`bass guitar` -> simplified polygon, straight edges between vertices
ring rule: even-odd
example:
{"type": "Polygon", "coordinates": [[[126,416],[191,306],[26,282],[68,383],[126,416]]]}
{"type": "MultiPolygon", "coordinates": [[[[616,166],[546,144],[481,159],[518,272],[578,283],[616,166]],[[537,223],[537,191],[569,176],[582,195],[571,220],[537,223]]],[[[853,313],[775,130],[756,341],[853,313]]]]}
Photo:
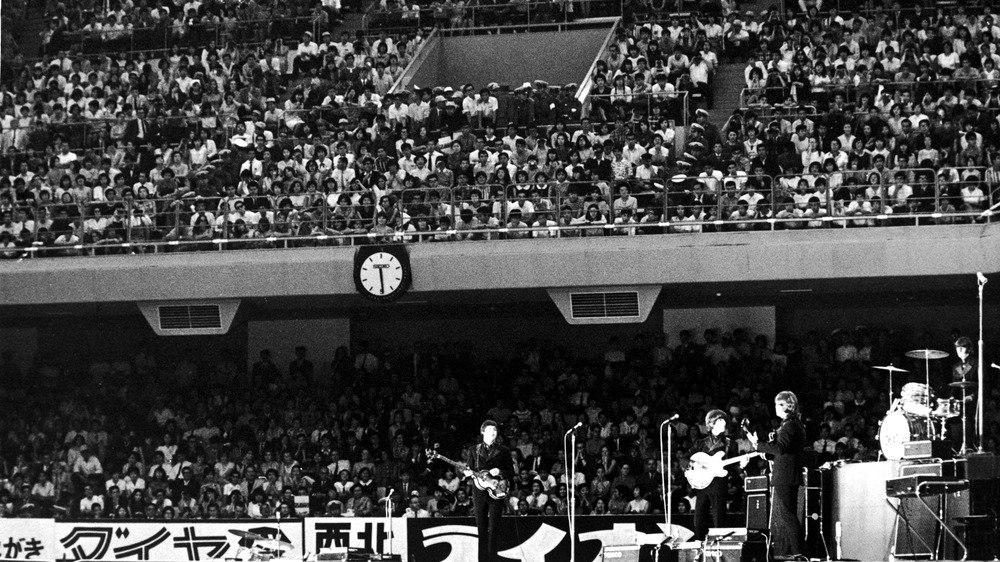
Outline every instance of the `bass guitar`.
{"type": "Polygon", "coordinates": [[[460,472],[471,471],[473,483],[476,488],[487,493],[491,499],[502,500],[508,496],[509,484],[506,479],[496,477],[492,475],[487,471],[476,471],[471,469],[467,464],[452,460],[430,449],[426,449],[426,454],[429,461],[437,459],[453,466],[460,472]]]}

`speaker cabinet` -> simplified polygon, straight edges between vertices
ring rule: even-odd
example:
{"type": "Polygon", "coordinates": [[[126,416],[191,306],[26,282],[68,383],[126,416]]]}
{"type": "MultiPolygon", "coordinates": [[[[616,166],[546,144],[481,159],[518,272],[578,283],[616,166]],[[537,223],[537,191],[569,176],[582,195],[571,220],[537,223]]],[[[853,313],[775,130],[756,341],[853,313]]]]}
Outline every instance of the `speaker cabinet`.
{"type": "Polygon", "coordinates": [[[769,502],[767,493],[746,494],[746,526],[748,530],[766,531],[769,527],[769,502]]]}

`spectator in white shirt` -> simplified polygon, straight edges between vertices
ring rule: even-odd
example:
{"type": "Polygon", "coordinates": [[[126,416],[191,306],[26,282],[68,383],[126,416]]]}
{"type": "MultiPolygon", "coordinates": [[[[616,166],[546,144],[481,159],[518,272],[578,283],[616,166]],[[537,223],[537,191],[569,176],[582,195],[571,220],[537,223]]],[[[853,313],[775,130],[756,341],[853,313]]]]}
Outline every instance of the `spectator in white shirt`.
{"type": "Polygon", "coordinates": [[[95,494],[91,485],[85,485],[83,496],[79,503],[79,516],[89,516],[92,512],[94,506],[98,506],[102,511],[103,509],[104,501],[102,496],[95,494]]]}
{"type": "Polygon", "coordinates": [[[103,468],[100,462],[87,445],[80,446],[80,454],[76,459],[73,466],[73,472],[81,475],[85,477],[96,475],[101,475],[103,472],[103,468]]]}

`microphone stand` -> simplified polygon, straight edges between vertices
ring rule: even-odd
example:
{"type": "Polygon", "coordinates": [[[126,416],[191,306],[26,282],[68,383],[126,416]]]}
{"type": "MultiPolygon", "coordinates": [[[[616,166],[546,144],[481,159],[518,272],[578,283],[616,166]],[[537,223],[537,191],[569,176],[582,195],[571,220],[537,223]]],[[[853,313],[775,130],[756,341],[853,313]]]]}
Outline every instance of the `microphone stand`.
{"type": "Polygon", "coordinates": [[[575,452],[576,430],[579,426],[579,423],[566,432],[564,436],[564,453],[565,469],[567,484],[567,496],[568,504],[567,515],[569,528],[570,550],[570,562],[575,562],[575,543],[576,539],[575,530],[575,521],[576,517],[575,510],[575,452]],[[567,450],[567,438],[568,437],[569,447],[567,450]]]}
{"type": "MultiPolygon", "coordinates": [[[[978,452],[983,454],[984,420],[984,413],[983,409],[984,401],[983,395],[984,391],[984,363],[983,316],[984,287],[987,281],[986,277],[979,273],[978,278],[979,329],[978,350],[978,391],[976,420],[979,440],[978,447],[978,452]]],[[[963,441],[967,429],[963,426],[963,441]]],[[[963,411],[966,406],[963,402],[963,411]]],[[[965,452],[963,449],[963,456],[965,452]]]]}
{"type": "Polygon", "coordinates": [[[392,502],[391,498],[395,490],[391,488],[386,497],[385,510],[385,515],[388,537],[388,551],[383,554],[392,555],[392,542],[393,538],[392,523],[392,502]]]}
{"type": "Polygon", "coordinates": [[[672,427],[667,426],[667,460],[664,462],[664,451],[663,430],[664,426],[669,424],[678,417],[675,415],[665,420],[660,424],[659,433],[660,454],[661,468],[661,484],[663,488],[663,494],[662,494],[664,509],[666,527],[665,534],[671,534],[672,507],[672,503],[669,499],[672,483],[672,427]]]}
{"type": "MultiPolygon", "coordinates": [[[[278,508],[275,512],[276,522],[277,531],[276,542],[279,546],[283,536],[281,532],[281,516],[280,509],[281,505],[280,502],[278,508]]],[[[283,552],[279,547],[277,550],[279,559],[282,556],[283,552]]]]}

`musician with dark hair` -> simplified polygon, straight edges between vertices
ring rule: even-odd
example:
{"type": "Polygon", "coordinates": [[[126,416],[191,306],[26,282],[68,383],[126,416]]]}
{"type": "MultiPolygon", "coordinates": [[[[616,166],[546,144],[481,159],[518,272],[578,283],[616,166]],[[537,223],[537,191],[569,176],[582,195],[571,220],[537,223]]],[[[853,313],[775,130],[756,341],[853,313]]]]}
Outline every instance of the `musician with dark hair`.
{"type": "Polygon", "coordinates": [[[964,382],[977,380],[977,368],[976,358],[973,357],[974,350],[972,341],[969,337],[963,336],[957,339],[954,343],[955,351],[959,361],[954,364],[952,370],[952,382],[964,382]]]}
{"type": "MultiPolygon", "coordinates": [[[[974,355],[975,349],[971,338],[963,336],[956,339],[954,343],[955,352],[958,360],[952,367],[952,379],[948,389],[953,399],[957,402],[964,401],[961,408],[970,412],[963,425],[963,419],[957,416],[948,422],[949,436],[957,445],[967,441],[966,446],[972,445],[975,432],[974,400],[978,377],[978,361],[982,359],[974,355]]],[[[939,406],[944,400],[938,400],[939,406]]]]}
{"type": "MultiPolygon", "coordinates": [[[[696,498],[694,520],[694,539],[703,541],[711,527],[721,527],[727,492],[729,472],[724,476],[717,476],[713,478],[708,486],[701,489],[696,489],[696,498]]],[[[722,459],[732,458],[738,455],[738,448],[735,442],[726,435],[729,418],[725,412],[715,408],[706,414],[705,423],[709,433],[703,438],[696,441],[692,449],[692,454],[701,452],[713,456],[722,451],[722,459]]]]}
{"type": "MultiPolygon", "coordinates": [[[[496,421],[488,420],[481,425],[480,431],[482,438],[481,442],[473,447],[469,455],[470,462],[469,469],[465,471],[465,476],[469,477],[484,472],[495,478],[509,479],[510,453],[508,449],[497,442],[498,428],[496,421]]],[[[479,549],[479,562],[495,562],[497,554],[497,545],[495,539],[495,531],[504,507],[504,500],[491,497],[490,493],[477,486],[473,488],[473,506],[478,531],[479,549]]]]}
{"type": "Polygon", "coordinates": [[[770,479],[772,495],[770,525],[770,535],[772,554],[775,558],[790,559],[802,554],[802,534],[797,512],[798,489],[802,482],[802,452],[806,443],[805,429],[799,418],[799,404],[796,395],[789,391],[781,391],[775,398],[775,410],[782,423],[769,442],[761,443],[756,433],[748,433],[747,437],[756,450],[773,458],[773,467],[770,479]]]}

